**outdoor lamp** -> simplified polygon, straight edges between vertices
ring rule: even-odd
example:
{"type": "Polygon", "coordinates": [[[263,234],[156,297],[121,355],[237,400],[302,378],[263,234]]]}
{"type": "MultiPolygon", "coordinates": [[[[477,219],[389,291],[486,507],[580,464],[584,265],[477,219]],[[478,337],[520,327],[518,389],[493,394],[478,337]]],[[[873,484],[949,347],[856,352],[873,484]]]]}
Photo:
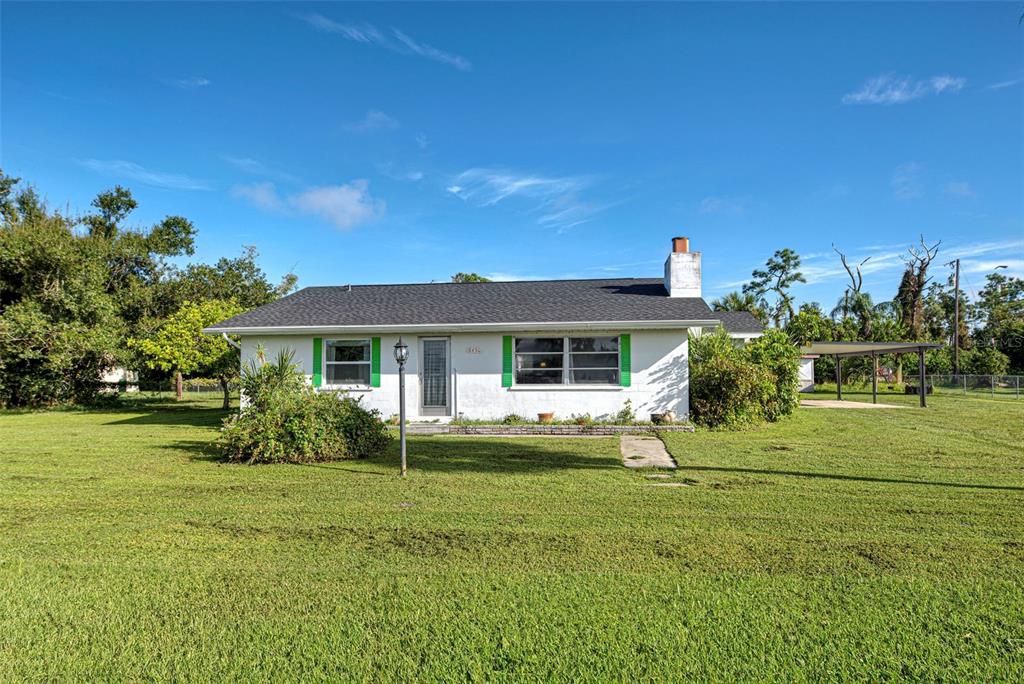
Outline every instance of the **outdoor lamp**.
{"type": "Polygon", "coordinates": [[[399,366],[404,366],[408,359],[408,346],[400,336],[398,341],[394,347],[394,357],[399,366]]]}
{"type": "Polygon", "coordinates": [[[408,359],[409,351],[408,345],[404,342],[400,336],[394,347],[394,357],[399,367],[399,428],[400,434],[401,476],[405,477],[407,473],[406,442],[405,389],[405,365],[408,359]]]}

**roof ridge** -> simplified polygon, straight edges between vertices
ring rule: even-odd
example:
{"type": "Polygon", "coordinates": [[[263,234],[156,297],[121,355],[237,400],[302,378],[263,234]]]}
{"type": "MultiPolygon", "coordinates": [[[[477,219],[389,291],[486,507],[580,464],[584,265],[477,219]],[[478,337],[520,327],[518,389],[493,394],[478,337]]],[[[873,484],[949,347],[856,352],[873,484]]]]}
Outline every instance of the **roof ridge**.
{"type": "Polygon", "coordinates": [[[504,285],[515,284],[543,283],[600,282],[641,281],[659,281],[663,279],[654,276],[645,278],[630,277],[614,278],[594,278],[560,279],[518,280],[501,280],[481,282],[452,282],[448,281],[413,283],[388,283],[356,284],[324,285],[308,285],[299,290],[320,289],[336,289],[382,287],[408,287],[430,285],[449,285],[454,286],[467,285],[493,285],[500,284],[504,285]]]}

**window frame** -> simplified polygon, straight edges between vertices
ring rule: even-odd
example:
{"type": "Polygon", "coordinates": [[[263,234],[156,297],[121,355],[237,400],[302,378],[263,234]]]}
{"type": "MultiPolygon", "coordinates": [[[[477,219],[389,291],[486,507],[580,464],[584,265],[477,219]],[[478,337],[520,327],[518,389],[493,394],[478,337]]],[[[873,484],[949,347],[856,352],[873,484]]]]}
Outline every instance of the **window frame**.
{"type": "Polygon", "coordinates": [[[563,387],[600,388],[622,386],[622,334],[616,334],[562,335],[547,335],[541,334],[518,336],[512,337],[512,387],[518,387],[542,389],[546,387],[563,387]],[[521,355],[555,355],[559,352],[517,352],[519,340],[536,339],[558,339],[562,339],[561,367],[557,369],[561,372],[561,381],[554,383],[524,383],[519,381],[520,371],[527,370],[519,367],[517,358],[521,355]],[[572,351],[572,339],[603,338],[615,338],[616,348],[615,352],[603,351],[592,351],[576,352],[572,351]],[[572,355],[609,355],[615,353],[615,367],[585,368],[575,368],[572,363],[572,355]],[[588,370],[601,371],[614,370],[616,374],[616,382],[573,382],[573,370],[588,370]]]}
{"type": "Polygon", "coordinates": [[[322,388],[327,389],[352,388],[366,389],[372,387],[373,359],[373,345],[372,338],[323,338],[321,357],[322,365],[322,388]],[[330,344],[339,342],[350,343],[365,343],[368,353],[368,358],[364,361],[328,361],[328,351],[330,344]],[[339,366],[346,365],[351,366],[364,365],[368,368],[367,383],[333,383],[329,381],[330,374],[329,369],[330,365],[339,366]]]}

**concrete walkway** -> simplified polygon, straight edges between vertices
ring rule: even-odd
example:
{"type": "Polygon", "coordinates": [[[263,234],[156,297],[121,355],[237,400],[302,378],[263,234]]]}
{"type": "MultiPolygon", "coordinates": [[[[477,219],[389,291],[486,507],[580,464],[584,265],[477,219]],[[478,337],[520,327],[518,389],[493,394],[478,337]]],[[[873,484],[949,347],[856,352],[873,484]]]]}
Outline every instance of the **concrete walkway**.
{"type": "Polygon", "coordinates": [[[842,400],[800,400],[800,406],[806,408],[829,408],[852,409],[890,409],[894,408],[898,409],[905,408],[905,406],[880,403],[876,404],[865,402],[850,401],[842,400]]]}
{"type": "Polygon", "coordinates": [[[620,440],[620,451],[623,458],[624,465],[629,468],[652,468],[675,469],[677,465],[665,448],[660,438],[630,435],[621,435],[620,440]]]}

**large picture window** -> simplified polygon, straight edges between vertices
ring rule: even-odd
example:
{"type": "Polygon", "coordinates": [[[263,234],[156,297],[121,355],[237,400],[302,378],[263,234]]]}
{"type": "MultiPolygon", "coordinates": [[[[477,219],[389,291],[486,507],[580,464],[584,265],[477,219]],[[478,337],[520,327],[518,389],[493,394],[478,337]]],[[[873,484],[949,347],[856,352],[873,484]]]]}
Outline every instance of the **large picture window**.
{"type": "Polygon", "coordinates": [[[325,385],[369,385],[371,372],[371,343],[369,339],[359,339],[355,340],[325,340],[325,385]]]}
{"type": "Polygon", "coordinates": [[[524,337],[515,339],[515,384],[568,384],[619,385],[619,336],[598,336],[594,337],[524,337]]]}

